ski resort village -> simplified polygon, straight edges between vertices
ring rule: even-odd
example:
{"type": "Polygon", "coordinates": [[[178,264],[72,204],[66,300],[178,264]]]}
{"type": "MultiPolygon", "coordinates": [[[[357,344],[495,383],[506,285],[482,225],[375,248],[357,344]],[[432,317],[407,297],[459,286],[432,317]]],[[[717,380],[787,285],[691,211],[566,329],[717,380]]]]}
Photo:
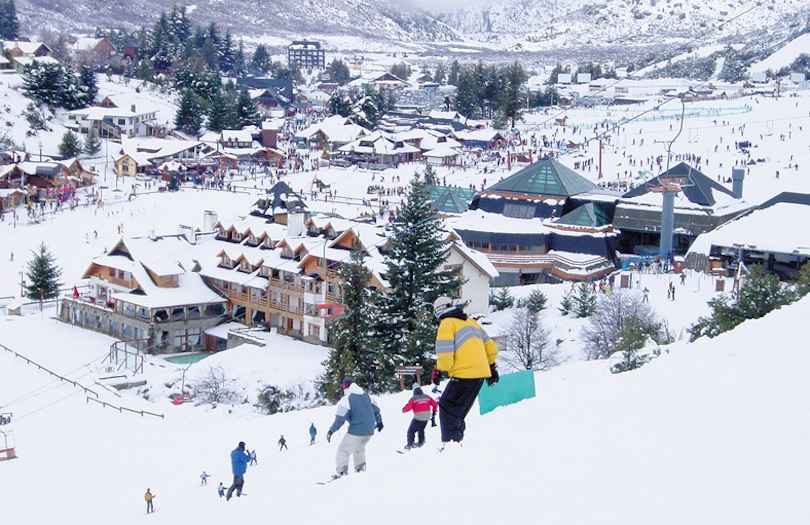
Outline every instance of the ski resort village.
{"type": "Polygon", "coordinates": [[[530,5],[518,0],[399,4],[342,0],[316,4],[146,1],[126,6],[0,0],[0,522],[17,525],[65,521],[92,524],[279,522],[297,524],[525,523],[582,524],[807,524],[810,518],[801,480],[810,468],[806,324],[810,311],[810,99],[810,6],[795,0],[712,2],[546,0],[530,5]]]}

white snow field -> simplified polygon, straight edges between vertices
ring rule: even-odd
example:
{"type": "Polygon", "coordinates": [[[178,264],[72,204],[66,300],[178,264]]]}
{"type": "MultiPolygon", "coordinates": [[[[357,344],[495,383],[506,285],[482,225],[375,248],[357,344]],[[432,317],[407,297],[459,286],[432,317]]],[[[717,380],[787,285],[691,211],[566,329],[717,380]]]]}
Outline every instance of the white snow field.
{"type": "Polygon", "coordinates": [[[788,42],[782,47],[762,61],[755,63],[749,68],[751,72],[763,72],[770,70],[775,72],[784,67],[790,66],[801,54],[810,54],[810,33],[805,33],[788,42]]]}
{"type": "MultiPolygon", "coordinates": [[[[810,519],[802,482],[810,464],[810,425],[804,416],[810,387],[805,379],[810,357],[799,340],[810,302],[808,298],[714,339],[673,345],[668,353],[639,371],[610,375],[608,361],[572,363],[536,375],[538,398],[479,417],[474,406],[463,448],[437,454],[438,429],[429,429],[427,447],[404,456],[394,452],[402,446],[408,417],[399,411],[409,395],[405,392],[379,399],[386,428],[368,446],[368,471],[323,487],[315,484],[331,475],[338,434],[330,445],[323,440],[335,409],[328,407],[272,416],[254,416],[202,411],[191,406],[165,407],[166,419],[147,418],[90,405],[69,385],[42,390],[40,396],[15,402],[21,412],[40,407],[14,424],[19,459],[0,464],[3,514],[12,523],[47,523],[66,519],[88,523],[256,523],[260,521],[295,523],[409,524],[425,520],[460,523],[566,523],[681,524],[685,523],[800,524],[810,519]],[[248,470],[244,497],[227,503],[216,496],[216,483],[230,481],[228,453],[240,439],[257,450],[259,465],[248,470]],[[156,495],[157,513],[147,518],[142,495],[148,486],[156,495]],[[307,426],[314,421],[320,432],[317,444],[308,447],[307,426]],[[287,436],[290,451],[279,452],[274,445],[280,434],[287,436]],[[213,475],[207,487],[198,486],[202,469],[213,475]]],[[[0,332],[4,343],[73,378],[81,375],[80,365],[98,356],[86,350],[108,338],[87,332],[77,341],[72,328],[56,324],[48,330],[13,329],[9,326],[30,320],[4,320],[0,332]]],[[[0,350],[0,402],[52,383],[49,377],[0,350]]],[[[137,401],[126,396],[119,402],[137,408],[137,401]]]]}

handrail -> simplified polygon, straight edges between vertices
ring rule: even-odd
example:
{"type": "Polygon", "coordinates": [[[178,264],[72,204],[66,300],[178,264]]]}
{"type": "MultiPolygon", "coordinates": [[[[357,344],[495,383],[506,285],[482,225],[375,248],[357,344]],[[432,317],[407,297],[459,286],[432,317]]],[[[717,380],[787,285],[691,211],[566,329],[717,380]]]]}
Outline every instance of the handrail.
{"type": "Polygon", "coordinates": [[[9,348],[2,344],[0,344],[0,348],[10,353],[14,354],[14,356],[26,362],[26,364],[35,366],[41,370],[57,378],[83,390],[85,394],[89,393],[93,395],[97,398],[100,396],[94,391],[75,381],[65,377],[53,371],[33,360],[9,348]]]}
{"type": "Polygon", "coordinates": [[[165,419],[164,414],[159,414],[144,410],[136,410],[121,406],[111,404],[111,403],[88,397],[86,397],[86,403],[89,403],[91,401],[101,405],[105,408],[111,408],[119,411],[119,413],[128,412],[141,415],[141,416],[148,415],[165,419]]]}

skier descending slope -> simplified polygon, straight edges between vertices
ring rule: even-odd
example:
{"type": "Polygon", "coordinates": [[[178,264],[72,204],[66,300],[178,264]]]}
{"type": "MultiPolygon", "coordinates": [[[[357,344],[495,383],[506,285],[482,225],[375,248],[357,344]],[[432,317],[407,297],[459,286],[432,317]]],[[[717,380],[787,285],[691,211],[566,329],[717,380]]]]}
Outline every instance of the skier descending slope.
{"type": "Polygon", "coordinates": [[[407,442],[406,449],[423,446],[425,441],[425,428],[429,419],[435,427],[435,416],[438,406],[435,400],[429,396],[424,394],[421,388],[418,387],[413,390],[413,395],[406,405],[402,408],[403,414],[412,410],[414,415],[407,432],[407,442]],[[416,435],[418,438],[415,444],[414,440],[416,435]]]}
{"type": "Polygon", "coordinates": [[[348,431],[340,443],[336,456],[336,474],[332,477],[335,479],[348,474],[349,457],[353,456],[356,473],[366,469],[365,448],[373,435],[376,426],[377,431],[383,431],[383,424],[379,408],[365,391],[349,379],[343,379],[340,386],[344,391],[344,396],[338,404],[335,419],[327,434],[327,441],[331,442],[332,435],[341,428],[344,423],[348,422],[348,431]]]}
{"type": "Polygon", "coordinates": [[[450,379],[439,400],[439,413],[443,450],[449,442],[463,442],[465,428],[465,418],[475,401],[485,379],[491,385],[497,383],[499,378],[496,366],[497,346],[476,321],[468,318],[461,305],[455,304],[450,298],[440,298],[435,303],[435,313],[439,322],[436,339],[437,365],[438,370],[449,373],[450,379]]]}

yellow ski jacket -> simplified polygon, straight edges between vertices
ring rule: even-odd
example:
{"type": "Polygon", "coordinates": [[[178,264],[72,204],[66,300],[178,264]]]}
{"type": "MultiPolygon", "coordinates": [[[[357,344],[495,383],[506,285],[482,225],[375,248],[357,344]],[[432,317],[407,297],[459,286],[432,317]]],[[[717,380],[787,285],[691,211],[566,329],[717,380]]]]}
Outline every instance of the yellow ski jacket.
{"type": "Polygon", "coordinates": [[[491,377],[490,366],[496,362],[498,349],[496,344],[481,327],[477,321],[470,319],[462,319],[455,317],[446,317],[440,321],[436,338],[437,366],[438,370],[448,373],[450,377],[462,379],[478,379],[491,377]]]}

